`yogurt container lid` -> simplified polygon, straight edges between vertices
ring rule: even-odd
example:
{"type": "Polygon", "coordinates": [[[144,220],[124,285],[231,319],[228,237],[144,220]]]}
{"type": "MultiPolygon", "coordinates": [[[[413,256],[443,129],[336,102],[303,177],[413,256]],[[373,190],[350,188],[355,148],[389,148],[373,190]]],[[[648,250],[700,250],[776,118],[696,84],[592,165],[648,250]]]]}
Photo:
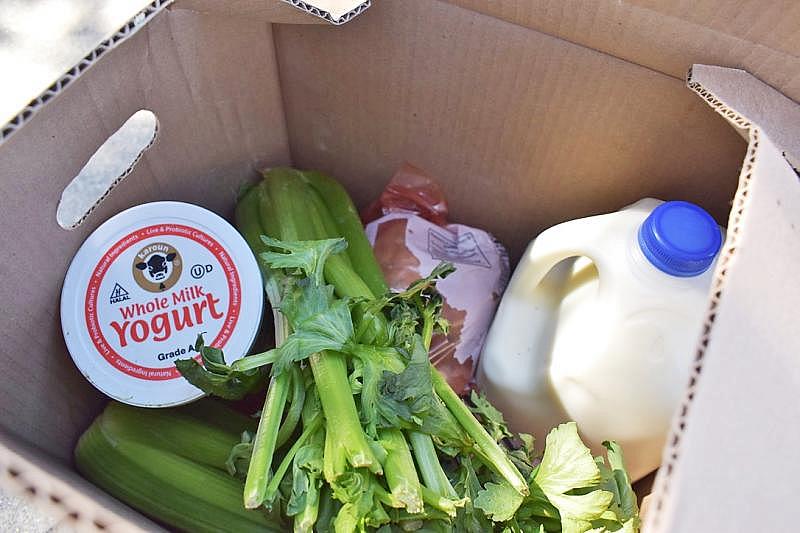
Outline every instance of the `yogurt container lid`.
{"type": "Polygon", "coordinates": [[[227,364],[245,356],[253,343],[260,327],[264,295],[260,271],[253,253],[238,231],[221,217],[201,207],[181,202],[164,201],[140,205],[119,213],[97,228],[80,247],[66,274],[61,296],[61,322],[66,345],[78,369],[97,389],[120,402],[143,407],[165,407],[183,404],[202,397],[204,393],[184,379],[173,364],[176,359],[201,357],[193,348],[198,334],[202,334],[207,345],[223,349],[227,364]]]}

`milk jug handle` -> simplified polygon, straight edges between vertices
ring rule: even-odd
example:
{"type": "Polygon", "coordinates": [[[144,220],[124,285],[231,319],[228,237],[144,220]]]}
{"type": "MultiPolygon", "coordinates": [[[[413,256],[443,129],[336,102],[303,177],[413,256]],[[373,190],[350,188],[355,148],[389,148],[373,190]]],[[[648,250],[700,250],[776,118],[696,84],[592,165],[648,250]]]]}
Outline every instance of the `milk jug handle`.
{"type": "Polygon", "coordinates": [[[520,263],[526,267],[520,270],[525,273],[522,282],[524,287],[535,288],[557,263],[570,257],[583,256],[588,257],[595,265],[602,280],[605,269],[606,259],[604,241],[608,233],[604,218],[606,214],[569,221],[550,228],[539,235],[528,248],[520,263]]]}

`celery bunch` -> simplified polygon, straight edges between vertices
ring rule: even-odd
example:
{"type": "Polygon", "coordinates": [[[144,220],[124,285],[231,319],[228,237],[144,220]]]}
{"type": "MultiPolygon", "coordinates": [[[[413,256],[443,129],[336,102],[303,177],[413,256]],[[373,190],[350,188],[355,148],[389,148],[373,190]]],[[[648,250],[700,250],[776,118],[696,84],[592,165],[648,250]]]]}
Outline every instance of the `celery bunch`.
{"type": "Polygon", "coordinates": [[[337,182],[319,173],[280,168],[266,172],[262,181],[242,195],[236,210],[237,225],[259,260],[275,323],[276,348],[226,364],[220,350],[202,347],[203,365],[190,358],[176,363],[186,379],[207,392],[231,399],[251,391],[267,375],[269,383],[257,430],[236,446],[232,455],[248,463],[243,495],[244,508],[266,508],[293,519],[295,531],[361,531],[369,529],[490,530],[496,522],[513,531],[557,531],[563,526],[573,531],[621,529],[626,516],[611,510],[630,487],[605,490],[616,478],[601,474],[601,460],[595,461],[571,427],[558,428],[545,465],[534,466],[532,438],[510,434],[500,414],[478,395],[468,407],[429,362],[428,351],[433,334],[448,327],[441,317],[442,300],[435,283],[452,272],[452,265],[443,264],[401,293],[389,293],[350,197],[337,182]],[[563,455],[579,460],[580,471],[558,462],[563,455]],[[563,480],[564,474],[581,474],[574,479],[563,480]]]}
{"type": "Polygon", "coordinates": [[[439,315],[442,302],[434,283],[453,269],[445,264],[401,294],[389,294],[350,198],[338,183],[320,174],[275,168],[240,200],[237,210],[237,224],[259,259],[275,319],[278,348],[237,361],[228,367],[205,369],[190,359],[177,364],[187,378],[208,392],[216,393],[209,372],[229,395],[231,382],[240,382],[244,393],[248,376],[270,364],[270,384],[256,434],[248,444],[251,452],[244,493],[244,507],[282,507],[285,514],[295,517],[295,531],[309,531],[327,513],[336,512],[329,521],[337,531],[351,531],[394,523],[451,522],[468,500],[459,496],[452,483],[457,467],[456,453],[473,456],[522,497],[529,491],[527,480],[430,363],[427,352],[434,332],[447,326],[439,315]],[[299,435],[286,453],[276,453],[287,432],[299,435]],[[442,465],[442,459],[451,464],[451,477],[442,465]]]}
{"type": "Polygon", "coordinates": [[[154,410],[136,408],[112,401],[81,437],[75,450],[76,465],[83,475],[109,493],[146,514],[169,525],[186,531],[215,532],[284,531],[277,518],[268,516],[262,511],[247,511],[241,504],[243,483],[226,472],[226,464],[232,447],[239,442],[240,432],[251,426],[251,420],[209,400],[204,400],[189,407],[154,410]]]}

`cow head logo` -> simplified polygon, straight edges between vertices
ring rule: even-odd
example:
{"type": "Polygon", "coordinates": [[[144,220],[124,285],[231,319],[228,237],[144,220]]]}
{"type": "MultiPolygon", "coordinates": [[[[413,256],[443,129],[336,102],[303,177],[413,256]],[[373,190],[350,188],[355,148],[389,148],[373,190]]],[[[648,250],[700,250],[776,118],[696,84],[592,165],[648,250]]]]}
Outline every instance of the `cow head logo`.
{"type": "Polygon", "coordinates": [[[133,276],[138,285],[149,292],[161,292],[173,287],[181,275],[182,265],[180,254],[174,247],[166,243],[153,243],[144,247],[134,256],[133,267],[133,276]]]}

